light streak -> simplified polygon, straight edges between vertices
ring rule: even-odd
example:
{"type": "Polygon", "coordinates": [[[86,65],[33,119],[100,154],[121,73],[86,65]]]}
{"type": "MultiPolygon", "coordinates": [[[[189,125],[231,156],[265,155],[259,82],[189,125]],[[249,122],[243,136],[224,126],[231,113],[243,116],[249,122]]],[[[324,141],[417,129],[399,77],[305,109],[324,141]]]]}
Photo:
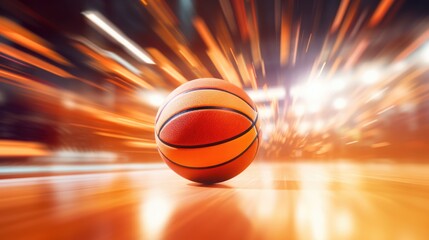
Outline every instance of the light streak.
{"type": "MultiPolygon", "coordinates": [[[[20,141],[8,140],[0,140],[0,157],[24,157],[47,156],[51,154],[51,152],[47,149],[45,145],[35,142],[20,141]]],[[[4,168],[2,167],[1,166],[0,171],[4,168]]]]}
{"type": "Polygon", "coordinates": [[[350,0],[342,0],[337,12],[336,16],[330,30],[331,33],[336,31],[340,25],[345,15],[347,8],[349,4],[350,0]]]}
{"type": "Polygon", "coordinates": [[[43,39],[36,35],[32,33],[28,30],[14,22],[9,19],[0,16],[0,34],[21,45],[55,61],[64,65],[71,66],[71,63],[57,53],[50,49],[50,44],[43,39]]]}
{"type": "Polygon", "coordinates": [[[129,53],[134,56],[139,60],[149,64],[155,64],[151,57],[142,49],[127,37],[116,27],[109,21],[103,16],[99,13],[94,11],[86,11],[82,14],[111,37],[128,50],[129,53]]]}
{"type": "Polygon", "coordinates": [[[283,100],[286,96],[286,90],[282,87],[279,87],[275,88],[269,88],[265,90],[248,90],[246,91],[249,96],[250,97],[251,97],[253,101],[258,102],[262,102],[269,101],[274,99],[279,100],[283,100]]]}
{"type": "Polygon", "coordinates": [[[369,26],[372,27],[376,26],[377,25],[381,22],[383,18],[386,14],[395,1],[393,0],[381,0],[377,8],[371,18],[369,22],[369,26]]]}
{"type": "Polygon", "coordinates": [[[37,58],[31,55],[14,48],[11,47],[7,45],[3,44],[0,43],[0,52],[7,55],[19,60],[27,63],[52,73],[59,76],[66,78],[72,78],[73,76],[61,69],[55,66],[37,58]]]}

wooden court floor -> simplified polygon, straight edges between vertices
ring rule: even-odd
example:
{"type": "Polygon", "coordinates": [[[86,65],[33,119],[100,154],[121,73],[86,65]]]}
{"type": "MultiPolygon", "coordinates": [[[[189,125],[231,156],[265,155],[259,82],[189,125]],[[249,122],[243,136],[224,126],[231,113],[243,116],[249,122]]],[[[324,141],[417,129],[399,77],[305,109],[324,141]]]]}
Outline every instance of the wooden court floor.
{"type": "Polygon", "coordinates": [[[63,176],[37,177],[0,180],[0,239],[152,239],[367,239],[429,239],[429,165],[397,164],[317,163],[269,163],[257,162],[239,176],[221,184],[206,186],[192,183],[182,179],[163,166],[149,170],[63,176]]]}

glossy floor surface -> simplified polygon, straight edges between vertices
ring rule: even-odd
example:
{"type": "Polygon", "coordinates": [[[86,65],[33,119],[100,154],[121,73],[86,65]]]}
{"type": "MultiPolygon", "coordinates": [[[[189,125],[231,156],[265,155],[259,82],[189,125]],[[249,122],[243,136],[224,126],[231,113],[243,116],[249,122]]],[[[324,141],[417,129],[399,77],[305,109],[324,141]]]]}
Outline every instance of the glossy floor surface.
{"type": "Polygon", "coordinates": [[[161,164],[147,170],[65,176],[38,177],[0,180],[0,239],[209,239],[429,239],[429,165],[395,164],[313,163],[267,164],[254,163],[250,168],[234,179],[218,185],[206,186],[195,184],[182,179],[161,164]]]}

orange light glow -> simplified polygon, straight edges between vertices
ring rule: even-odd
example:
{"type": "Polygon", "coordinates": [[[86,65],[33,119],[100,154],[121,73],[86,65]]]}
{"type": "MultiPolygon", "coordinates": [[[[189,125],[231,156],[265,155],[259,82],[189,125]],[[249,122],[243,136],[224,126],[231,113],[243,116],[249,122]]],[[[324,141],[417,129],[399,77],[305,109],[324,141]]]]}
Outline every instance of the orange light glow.
{"type": "Polygon", "coordinates": [[[371,18],[369,22],[369,26],[373,27],[380,23],[387,12],[393,4],[396,1],[392,0],[381,0],[377,8],[371,18]]]}
{"type": "Polygon", "coordinates": [[[35,142],[16,141],[8,140],[0,140],[0,157],[26,157],[33,156],[31,157],[40,156],[47,156],[51,154],[51,152],[47,149],[45,145],[35,142]]]}

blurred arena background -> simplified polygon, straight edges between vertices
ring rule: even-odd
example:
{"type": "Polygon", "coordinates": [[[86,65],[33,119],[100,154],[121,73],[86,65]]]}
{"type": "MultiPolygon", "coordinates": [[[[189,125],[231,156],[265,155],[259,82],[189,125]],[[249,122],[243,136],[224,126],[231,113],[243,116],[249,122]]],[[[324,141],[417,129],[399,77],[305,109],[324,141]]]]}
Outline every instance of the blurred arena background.
{"type": "Polygon", "coordinates": [[[354,161],[427,162],[429,151],[429,20],[429,4],[425,1],[364,0],[358,1],[287,1],[229,0],[209,1],[185,0],[172,1],[138,0],[115,1],[99,0],[30,1],[26,0],[3,0],[0,4],[0,163],[4,174],[38,171],[36,166],[55,164],[77,165],[102,162],[108,170],[116,163],[134,163],[160,162],[153,136],[154,119],[157,109],[167,94],[181,84],[192,79],[211,77],[225,79],[246,90],[258,105],[263,124],[263,140],[257,161],[321,161],[343,159],[354,161]]]}
{"type": "Polygon", "coordinates": [[[429,0],[62,0],[0,0],[0,239],[254,239],[418,239],[427,240],[429,235],[429,0]],[[257,159],[243,173],[225,183],[213,185],[198,185],[181,178],[162,163],[156,149],[153,130],[155,114],[169,92],[193,78],[223,78],[244,89],[258,105],[263,135],[257,159]]]}

